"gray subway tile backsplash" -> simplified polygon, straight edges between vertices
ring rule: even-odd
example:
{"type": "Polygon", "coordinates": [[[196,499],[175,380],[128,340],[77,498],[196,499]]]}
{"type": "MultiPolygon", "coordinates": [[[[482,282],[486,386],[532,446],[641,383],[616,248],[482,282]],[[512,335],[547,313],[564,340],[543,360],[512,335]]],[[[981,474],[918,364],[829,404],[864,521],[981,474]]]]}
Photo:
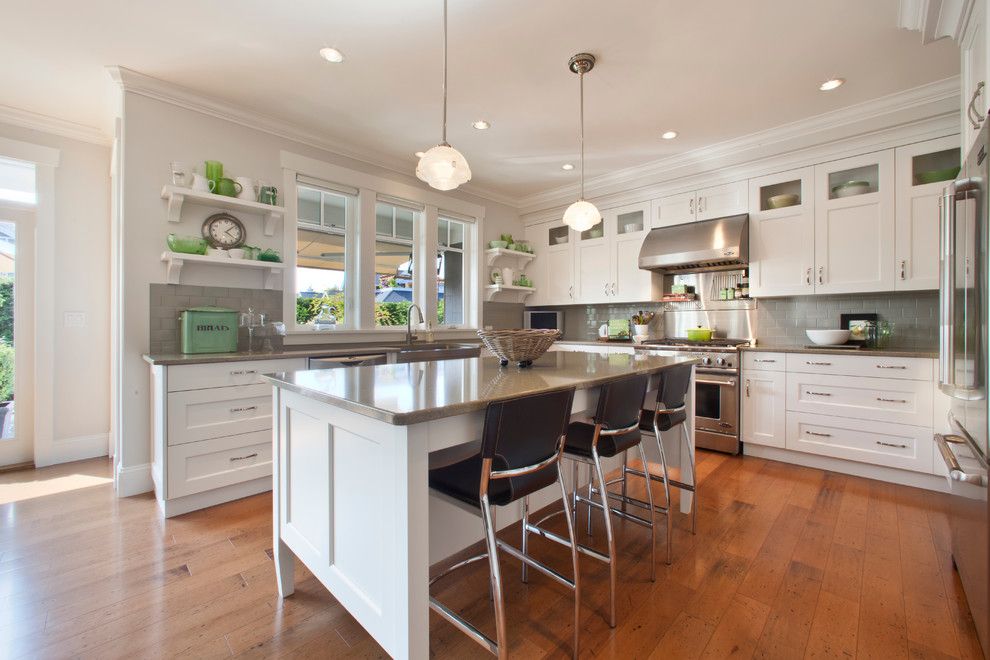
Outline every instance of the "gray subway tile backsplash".
{"type": "MultiPolygon", "coordinates": [[[[150,337],[149,352],[155,354],[178,353],[180,346],[178,318],[181,311],[191,307],[208,306],[224,307],[246,312],[249,306],[256,312],[267,314],[271,321],[282,321],[282,292],[278,290],[250,289],[164,284],[151,284],[149,297],[150,303],[150,337]]],[[[239,337],[239,349],[247,350],[247,329],[241,329],[239,337]]],[[[276,336],[271,338],[275,349],[281,348],[283,338],[276,336]]],[[[256,336],[256,349],[262,341],[256,336]]]]}
{"type": "MultiPolygon", "coordinates": [[[[893,323],[892,348],[936,350],[938,343],[938,291],[921,291],[778,298],[757,300],[756,336],[760,344],[805,345],[809,343],[804,331],[808,328],[838,328],[842,313],[876,312],[879,319],[893,323]]],[[[639,310],[661,311],[662,305],[658,303],[638,303],[623,305],[591,305],[554,308],[564,313],[565,340],[591,340],[597,337],[598,327],[610,319],[629,318],[639,310]]],[[[659,317],[650,327],[658,337],[661,331],[659,317]]]]}

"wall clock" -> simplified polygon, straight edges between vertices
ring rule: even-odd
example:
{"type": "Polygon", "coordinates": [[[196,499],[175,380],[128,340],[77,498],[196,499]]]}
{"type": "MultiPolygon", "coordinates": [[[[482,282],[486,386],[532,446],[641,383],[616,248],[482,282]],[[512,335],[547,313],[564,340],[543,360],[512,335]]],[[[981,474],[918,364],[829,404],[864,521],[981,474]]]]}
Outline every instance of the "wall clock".
{"type": "Polygon", "coordinates": [[[222,212],[207,217],[202,226],[202,233],[209,245],[215,248],[230,249],[237,248],[244,244],[246,237],[246,231],[240,220],[228,213],[222,212]]]}

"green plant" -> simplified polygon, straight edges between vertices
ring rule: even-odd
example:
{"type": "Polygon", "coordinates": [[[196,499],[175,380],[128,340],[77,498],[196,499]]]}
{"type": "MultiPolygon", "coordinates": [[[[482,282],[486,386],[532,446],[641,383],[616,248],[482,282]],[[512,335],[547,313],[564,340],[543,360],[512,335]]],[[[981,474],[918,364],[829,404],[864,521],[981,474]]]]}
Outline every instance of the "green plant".
{"type": "Polygon", "coordinates": [[[12,345],[14,337],[14,283],[13,278],[9,277],[0,278],[0,340],[12,345]]]}
{"type": "Polygon", "coordinates": [[[281,262],[282,260],[277,250],[271,249],[267,249],[260,252],[258,256],[258,261],[275,262],[281,262]]]}
{"type": "Polygon", "coordinates": [[[296,300],[296,323],[302,325],[309,323],[314,319],[323,305],[325,304],[329,305],[337,319],[339,324],[344,323],[344,293],[339,291],[334,293],[324,292],[322,296],[310,298],[299,296],[296,300]]]}
{"type": "Polygon", "coordinates": [[[641,310],[637,314],[632,315],[632,320],[635,325],[648,325],[652,321],[655,316],[655,312],[645,312],[641,310]]]}
{"type": "Polygon", "coordinates": [[[6,402],[12,400],[14,396],[14,368],[15,352],[13,347],[4,341],[0,341],[0,402],[6,402]]]}
{"type": "Polygon", "coordinates": [[[390,326],[405,325],[407,321],[409,309],[411,306],[411,302],[380,302],[375,305],[376,324],[380,326],[390,326]]]}

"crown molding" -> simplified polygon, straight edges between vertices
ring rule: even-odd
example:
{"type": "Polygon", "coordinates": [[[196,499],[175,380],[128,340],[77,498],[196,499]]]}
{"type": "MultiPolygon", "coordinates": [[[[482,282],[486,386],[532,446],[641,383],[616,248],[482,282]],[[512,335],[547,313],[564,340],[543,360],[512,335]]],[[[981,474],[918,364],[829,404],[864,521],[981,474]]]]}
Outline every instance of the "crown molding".
{"type": "Polygon", "coordinates": [[[973,0],[900,0],[898,10],[898,27],[921,32],[922,43],[927,44],[946,37],[959,41],[973,5],[973,0]]]}
{"type": "MultiPolygon", "coordinates": [[[[106,70],[111,80],[126,92],[140,95],[306,145],[389,171],[406,179],[411,179],[412,164],[380,152],[373,151],[336,138],[330,139],[323,135],[293,123],[255,112],[249,111],[230,103],[211,98],[189,89],[121,66],[107,66],[106,70]]],[[[518,201],[514,198],[470,183],[460,187],[459,191],[480,198],[516,207],[518,201]]]]}
{"type": "Polygon", "coordinates": [[[0,104],[0,122],[19,127],[64,137],[83,142],[106,146],[112,144],[112,138],[97,128],[90,126],[17,108],[0,104]]]}
{"type": "MultiPolygon", "coordinates": [[[[871,135],[897,126],[913,124],[924,120],[958,113],[960,84],[959,77],[955,76],[918,87],[768,129],[637,166],[623,169],[586,180],[586,198],[597,198],[627,190],[673,181],[700,173],[733,166],[857,136],[871,135]]],[[[518,199],[521,214],[531,214],[569,203],[579,195],[578,184],[569,184],[518,199]]]]}

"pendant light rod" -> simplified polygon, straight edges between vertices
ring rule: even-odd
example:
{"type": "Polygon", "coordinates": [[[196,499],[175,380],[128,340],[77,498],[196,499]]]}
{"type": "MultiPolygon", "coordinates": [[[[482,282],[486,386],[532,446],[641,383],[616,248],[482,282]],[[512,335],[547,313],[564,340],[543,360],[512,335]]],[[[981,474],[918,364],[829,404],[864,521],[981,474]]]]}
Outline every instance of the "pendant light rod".
{"type": "Polygon", "coordinates": [[[585,195],[585,172],[584,139],[584,105],[583,78],[584,74],[592,70],[596,62],[596,58],[592,55],[588,53],[580,53],[570,58],[568,62],[568,68],[573,72],[579,75],[579,116],[580,130],[579,135],[581,170],[580,175],[580,199],[583,200],[585,195]]]}
{"type": "Polygon", "coordinates": [[[447,28],[447,0],[443,0],[442,24],[443,40],[442,53],[443,63],[442,86],[442,95],[443,99],[442,106],[442,136],[441,145],[448,145],[446,132],[447,128],[447,65],[448,67],[447,48],[448,31],[447,28]]]}

